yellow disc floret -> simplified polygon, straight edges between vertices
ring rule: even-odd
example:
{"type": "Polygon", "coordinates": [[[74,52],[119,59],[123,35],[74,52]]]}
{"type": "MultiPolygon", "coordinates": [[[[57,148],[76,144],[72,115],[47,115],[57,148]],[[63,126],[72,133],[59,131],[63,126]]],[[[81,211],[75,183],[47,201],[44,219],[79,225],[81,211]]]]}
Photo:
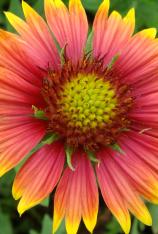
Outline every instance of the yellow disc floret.
{"type": "Polygon", "coordinates": [[[90,74],[86,75],[82,74],[78,74],[78,76],[65,84],[63,89],[60,93],[60,98],[58,101],[58,106],[59,110],[63,117],[67,119],[69,126],[78,128],[84,132],[86,132],[88,128],[93,129],[99,127],[101,127],[106,124],[110,123],[111,119],[115,116],[115,108],[117,103],[117,99],[115,95],[115,91],[112,87],[109,81],[104,81],[103,79],[99,78],[94,74],[90,74]]]}

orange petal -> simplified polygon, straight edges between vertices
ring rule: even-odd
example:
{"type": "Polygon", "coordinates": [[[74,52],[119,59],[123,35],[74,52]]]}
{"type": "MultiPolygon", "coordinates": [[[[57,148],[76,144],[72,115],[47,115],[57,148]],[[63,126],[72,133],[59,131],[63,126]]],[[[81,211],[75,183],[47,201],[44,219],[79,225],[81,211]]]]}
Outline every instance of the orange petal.
{"type": "Polygon", "coordinates": [[[28,106],[29,103],[30,105],[30,111],[32,105],[39,105],[40,103],[39,101],[41,97],[40,93],[40,89],[29,82],[25,80],[9,70],[1,67],[0,70],[0,84],[1,82],[0,89],[0,103],[3,104],[7,102],[9,102],[11,106],[11,104],[15,104],[18,106],[23,104],[28,106]]]}
{"type": "MultiPolygon", "coordinates": [[[[155,155],[156,153],[154,152],[146,146],[139,142],[138,141],[140,137],[138,134],[130,134],[129,136],[125,136],[121,138],[119,143],[124,151],[128,153],[127,154],[126,157],[121,156],[115,159],[117,160],[117,161],[126,173],[130,178],[136,190],[141,194],[148,200],[155,203],[158,203],[158,180],[157,176],[158,166],[158,161],[156,156],[155,155]],[[126,138],[126,142],[123,142],[124,138],[126,138]],[[128,169],[126,166],[128,163],[128,169]],[[137,139],[137,141],[134,140],[137,139]]],[[[144,141],[145,145],[146,141],[144,141]]]]}
{"type": "MultiPolygon", "coordinates": [[[[100,155],[98,155],[101,161],[100,165],[96,166],[96,169],[98,180],[102,195],[106,204],[110,210],[116,218],[120,224],[124,232],[127,234],[129,233],[131,225],[131,221],[130,216],[128,211],[127,206],[124,200],[124,197],[123,197],[110,174],[109,170],[107,170],[108,164],[108,162],[103,159],[108,157],[107,151],[103,153],[100,153],[100,155]]],[[[118,178],[117,174],[117,170],[114,175],[118,178]]],[[[114,171],[111,172],[114,173],[114,171]]]]}
{"type": "Polygon", "coordinates": [[[157,55],[158,44],[156,40],[154,38],[156,34],[156,33],[155,29],[148,29],[146,30],[140,31],[140,32],[134,35],[124,48],[120,56],[115,65],[116,69],[117,69],[122,72],[121,73],[123,77],[123,78],[128,79],[128,83],[130,81],[136,82],[139,79],[145,76],[150,73],[150,74],[155,71],[155,66],[158,62],[157,55]]]}
{"type": "Polygon", "coordinates": [[[5,117],[1,119],[0,134],[0,176],[1,176],[8,171],[14,167],[33,149],[39,142],[43,137],[45,133],[45,123],[31,117],[25,117],[18,115],[20,116],[12,117],[5,117]]]}
{"type": "Polygon", "coordinates": [[[76,234],[82,217],[88,230],[92,232],[96,224],[97,215],[98,211],[98,194],[97,187],[93,170],[88,158],[83,152],[78,152],[73,155],[72,163],[75,168],[75,172],[68,168],[66,169],[57,189],[55,196],[54,207],[54,215],[53,230],[55,233],[60,224],[61,220],[65,217],[67,233],[72,234],[76,234]]]}
{"type": "Polygon", "coordinates": [[[131,9],[130,9],[126,16],[125,16],[123,20],[126,26],[129,30],[130,35],[132,35],[135,29],[135,9],[133,8],[131,9]]]}
{"type": "Polygon", "coordinates": [[[47,68],[49,63],[49,66],[53,66],[56,69],[59,63],[59,56],[57,52],[57,48],[56,48],[47,26],[43,19],[37,13],[37,12],[32,9],[28,4],[23,1],[22,0],[22,5],[23,9],[26,19],[27,23],[15,15],[9,12],[5,13],[9,21],[12,25],[27,43],[27,50],[29,55],[34,58],[35,56],[37,63],[37,65],[43,68],[47,68]]]}
{"type": "Polygon", "coordinates": [[[60,45],[61,49],[62,48],[68,43],[69,45],[71,42],[71,33],[70,24],[69,13],[67,8],[64,3],[60,0],[45,0],[45,12],[47,20],[48,23],[55,37],[60,45]]]}
{"type": "Polygon", "coordinates": [[[82,214],[83,220],[86,226],[90,233],[93,233],[93,231],[97,221],[98,207],[99,206],[98,191],[96,181],[96,177],[95,177],[93,168],[89,160],[86,155],[83,155],[82,158],[80,156],[80,160],[82,160],[81,164],[82,176],[82,189],[81,193],[82,201],[82,214]]]}
{"type": "Polygon", "coordinates": [[[37,65],[33,59],[27,54],[26,49],[26,43],[24,43],[24,41],[20,39],[20,37],[12,33],[7,32],[1,29],[0,30],[0,42],[1,40],[0,47],[0,66],[7,68],[7,69],[12,71],[16,74],[32,83],[38,86],[42,85],[41,84],[40,77],[41,79],[43,75],[41,71],[37,67],[37,65]]]}
{"type": "Polygon", "coordinates": [[[45,7],[46,17],[49,25],[54,35],[59,43],[61,48],[62,48],[66,45],[66,49],[67,55],[75,64],[79,59],[80,61],[82,54],[83,56],[83,51],[86,41],[88,30],[88,24],[86,15],[84,9],[81,4],[80,0],[74,0],[69,2],[69,11],[61,0],[45,0],[45,7]]]}
{"type": "Polygon", "coordinates": [[[100,46],[102,42],[103,32],[105,32],[105,31],[107,27],[108,11],[109,13],[110,1],[108,0],[104,0],[100,6],[97,12],[95,17],[93,26],[94,34],[94,42],[93,40],[94,46],[94,54],[96,57],[100,55],[100,46]]]}
{"type": "Polygon", "coordinates": [[[52,143],[54,144],[44,146],[44,147],[31,156],[20,170],[17,175],[14,182],[13,189],[13,195],[16,200],[22,197],[19,203],[18,208],[20,215],[28,209],[34,206],[39,203],[51,193],[56,185],[61,175],[63,169],[65,156],[64,153],[64,149],[63,144],[59,142],[52,143]]]}
{"type": "Polygon", "coordinates": [[[104,162],[104,165],[108,171],[111,177],[111,180],[113,180],[116,186],[124,200],[124,202],[129,210],[140,220],[145,224],[147,225],[151,225],[152,223],[151,217],[148,210],[143,202],[138,195],[138,194],[128,178],[121,168],[118,165],[113,158],[118,157],[120,156],[115,152],[111,151],[109,151],[109,156],[106,155],[104,162]]]}
{"type": "Polygon", "coordinates": [[[105,23],[103,24],[102,21],[98,23],[98,28],[103,26],[104,25],[104,29],[102,28],[99,32],[94,23],[94,56],[97,57],[103,58],[104,56],[104,63],[107,65],[112,59],[116,54],[120,54],[122,50],[130,38],[134,31],[135,23],[135,18],[134,9],[132,9],[128,12],[127,16],[123,19],[119,13],[115,11],[112,12],[108,19],[105,18],[103,22],[105,23]]]}
{"type": "Polygon", "coordinates": [[[88,32],[88,23],[86,13],[81,3],[81,0],[70,0],[69,3],[70,20],[72,35],[72,45],[71,52],[73,56],[73,58],[72,58],[75,63],[79,61],[83,55],[83,50],[85,46],[88,32]]]}

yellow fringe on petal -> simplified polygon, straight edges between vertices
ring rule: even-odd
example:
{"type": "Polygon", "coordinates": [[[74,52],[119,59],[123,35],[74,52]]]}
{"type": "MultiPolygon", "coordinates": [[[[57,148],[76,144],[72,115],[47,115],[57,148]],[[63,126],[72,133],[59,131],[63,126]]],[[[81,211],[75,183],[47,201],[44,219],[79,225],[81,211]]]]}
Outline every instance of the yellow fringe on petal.
{"type": "Polygon", "coordinates": [[[143,208],[140,216],[139,214],[137,218],[144,224],[148,226],[152,226],[152,218],[147,208],[145,206],[144,210],[143,208]]]}
{"type": "MultiPolygon", "coordinates": [[[[87,229],[90,233],[93,233],[93,231],[96,225],[97,221],[97,217],[93,217],[90,219],[91,218],[87,219],[84,219],[84,222],[87,229]]],[[[97,209],[96,211],[96,215],[98,213],[97,209]]]]}
{"type": "Polygon", "coordinates": [[[94,24],[95,25],[98,21],[98,19],[100,23],[100,17],[103,18],[100,16],[104,15],[104,19],[106,19],[108,16],[108,14],[110,6],[110,0],[104,0],[99,7],[98,11],[97,12],[95,17],[94,24]]]}
{"type": "Polygon", "coordinates": [[[148,28],[150,29],[146,29],[139,32],[139,34],[143,36],[144,37],[154,39],[155,38],[157,33],[157,29],[155,28],[148,28]]]}
{"type": "Polygon", "coordinates": [[[80,222],[81,221],[77,221],[72,223],[71,222],[66,220],[66,226],[67,234],[77,234],[79,228],[80,222]]]}
{"type": "Polygon", "coordinates": [[[119,12],[115,11],[113,11],[110,16],[111,17],[118,19],[121,19],[122,17],[119,12]]]}
{"type": "Polygon", "coordinates": [[[4,12],[5,15],[11,25],[16,29],[20,27],[24,26],[25,23],[22,19],[10,12],[4,12]]]}
{"type": "Polygon", "coordinates": [[[60,0],[45,0],[45,5],[49,7],[53,7],[51,6],[58,8],[62,8],[64,6],[65,7],[64,3],[60,0]]]}
{"type": "Polygon", "coordinates": [[[55,212],[54,211],[53,223],[53,227],[52,225],[53,232],[52,233],[54,234],[58,229],[63,219],[63,217],[59,215],[55,212]]]}
{"type": "Polygon", "coordinates": [[[109,11],[110,5],[110,0],[104,0],[101,4],[99,8],[98,12],[103,11],[106,13],[109,11]]]}
{"type": "Polygon", "coordinates": [[[72,11],[74,11],[74,9],[78,9],[76,10],[79,11],[78,13],[84,14],[82,13],[86,14],[85,11],[85,10],[81,2],[81,0],[69,0],[69,9],[70,13],[72,11]]]}
{"type": "Polygon", "coordinates": [[[126,216],[120,213],[121,214],[117,216],[117,219],[119,223],[125,234],[129,234],[130,233],[131,225],[131,220],[130,215],[126,217],[126,216]]]}
{"type": "Polygon", "coordinates": [[[130,23],[134,25],[135,25],[135,9],[133,8],[131,9],[130,9],[126,16],[125,16],[123,20],[124,20],[125,23],[130,23]]]}
{"type": "Polygon", "coordinates": [[[27,3],[23,0],[22,1],[22,7],[24,14],[26,18],[30,15],[33,14],[31,15],[35,14],[33,15],[38,15],[38,13],[27,3]]]}
{"type": "Polygon", "coordinates": [[[72,5],[80,5],[81,6],[82,5],[81,0],[69,0],[69,4],[72,5]]]}

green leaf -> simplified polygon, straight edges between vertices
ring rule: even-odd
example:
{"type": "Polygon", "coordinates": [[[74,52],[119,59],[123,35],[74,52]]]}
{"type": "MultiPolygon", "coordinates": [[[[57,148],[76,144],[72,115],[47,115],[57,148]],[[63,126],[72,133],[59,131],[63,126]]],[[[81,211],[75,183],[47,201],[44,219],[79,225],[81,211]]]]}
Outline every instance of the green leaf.
{"type": "Polygon", "coordinates": [[[106,224],[106,230],[107,228],[106,233],[107,234],[116,234],[121,233],[121,228],[119,224],[115,218],[113,216],[109,223],[106,224]]]}
{"type": "Polygon", "coordinates": [[[33,4],[33,8],[43,17],[44,17],[44,1],[42,0],[35,0],[37,1],[33,4]]]}
{"type": "Polygon", "coordinates": [[[48,120],[49,119],[45,116],[45,112],[44,111],[39,109],[35,106],[33,104],[32,108],[34,112],[34,117],[38,119],[44,120],[48,120]]]}
{"type": "Polygon", "coordinates": [[[15,168],[15,171],[18,172],[22,165],[26,162],[29,157],[35,153],[45,145],[49,144],[47,145],[51,144],[58,139],[58,135],[56,134],[49,134],[45,136],[41,141],[42,142],[38,142],[40,143],[36,145],[25,157],[15,168]]]}
{"type": "Polygon", "coordinates": [[[153,223],[152,226],[153,233],[156,234],[158,233],[158,206],[157,205],[153,205],[151,204],[150,203],[149,208],[152,218],[153,223]]]}
{"type": "MultiPolygon", "coordinates": [[[[60,45],[57,40],[54,34],[53,33],[52,31],[51,34],[53,38],[54,42],[59,54],[59,56],[62,50],[62,47],[61,49],[60,45]]],[[[65,47],[64,46],[64,48],[65,48],[65,47]]]]}
{"type": "Polygon", "coordinates": [[[72,164],[72,160],[71,162],[73,151],[74,151],[72,147],[66,146],[65,149],[67,161],[68,167],[73,171],[75,171],[75,169],[72,164]]]}
{"type": "Polygon", "coordinates": [[[16,173],[17,173],[22,166],[27,160],[30,156],[39,150],[43,145],[43,143],[39,143],[35,148],[30,151],[30,153],[28,153],[25,157],[14,169],[16,173]]]}
{"type": "Polygon", "coordinates": [[[41,202],[40,205],[46,207],[50,206],[49,205],[49,198],[47,198],[41,202]]]}
{"type": "Polygon", "coordinates": [[[59,139],[59,136],[55,133],[53,134],[49,134],[43,139],[41,143],[43,147],[45,144],[49,144],[48,145],[53,143],[55,141],[59,139]]]}
{"type": "Polygon", "coordinates": [[[41,234],[51,234],[52,232],[52,218],[51,218],[47,215],[45,215],[43,221],[42,225],[42,229],[41,234]]]}
{"type": "Polygon", "coordinates": [[[120,55],[118,54],[116,54],[112,59],[108,65],[107,68],[109,70],[111,70],[118,59],[120,55]]]}
{"type": "MultiPolygon", "coordinates": [[[[21,18],[25,17],[24,16],[23,14],[21,5],[20,0],[11,0],[10,3],[8,11],[9,11],[15,14],[21,18]]],[[[6,18],[6,26],[7,30],[11,32],[15,32],[15,31],[14,29],[8,21],[6,18]]]]}
{"type": "Polygon", "coordinates": [[[66,53],[66,48],[67,44],[61,49],[60,54],[60,60],[62,65],[66,64],[65,63],[65,53],[66,55],[65,51],[66,53]]]}
{"type": "Polygon", "coordinates": [[[86,45],[85,50],[85,54],[88,54],[92,52],[92,44],[94,33],[92,30],[89,34],[86,45]]]}
{"type": "Polygon", "coordinates": [[[95,154],[92,152],[87,150],[86,153],[87,153],[89,158],[91,161],[92,162],[96,163],[100,163],[100,160],[97,159],[95,154]]]}
{"type": "Polygon", "coordinates": [[[139,222],[135,217],[133,223],[131,230],[131,234],[139,234],[138,226],[139,222]]]}
{"type": "Polygon", "coordinates": [[[8,215],[3,213],[1,209],[0,212],[0,233],[3,234],[13,234],[13,230],[9,214],[8,215]]]}
{"type": "Polygon", "coordinates": [[[64,221],[63,221],[56,233],[57,234],[66,234],[67,233],[65,228],[65,224],[64,221]]]}
{"type": "MultiPolygon", "coordinates": [[[[51,218],[47,215],[45,215],[42,223],[42,229],[40,233],[37,232],[33,230],[30,231],[29,234],[51,234],[52,232],[52,218],[51,218]]],[[[59,228],[56,232],[56,234],[66,234],[65,225],[63,221],[59,228]]],[[[7,232],[6,234],[8,234],[7,232]]]]}
{"type": "Polygon", "coordinates": [[[143,28],[155,27],[158,28],[158,13],[157,15],[158,9],[158,2],[154,0],[145,0],[137,1],[135,0],[136,13],[137,19],[137,30],[139,30],[143,28]]]}
{"type": "Polygon", "coordinates": [[[98,9],[99,6],[102,1],[103,0],[87,0],[83,1],[83,4],[85,8],[89,11],[94,12],[98,9]]]}
{"type": "Polygon", "coordinates": [[[29,234],[39,234],[39,233],[33,230],[30,230],[29,234]]]}
{"type": "Polygon", "coordinates": [[[117,143],[114,144],[109,146],[112,148],[112,149],[120,153],[121,154],[125,155],[125,153],[117,143]]]}

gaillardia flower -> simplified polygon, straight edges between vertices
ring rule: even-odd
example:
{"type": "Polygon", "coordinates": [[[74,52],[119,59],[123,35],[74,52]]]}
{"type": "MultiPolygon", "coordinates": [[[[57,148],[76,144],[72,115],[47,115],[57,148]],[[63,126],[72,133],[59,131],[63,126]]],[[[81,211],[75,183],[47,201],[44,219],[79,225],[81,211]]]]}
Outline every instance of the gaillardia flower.
{"type": "Polygon", "coordinates": [[[45,0],[45,13],[48,24],[23,0],[22,5],[26,22],[9,12],[5,13],[9,21],[19,34],[10,33],[2,30],[0,32],[0,169],[1,176],[29,155],[29,157],[17,174],[13,186],[13,195],[15,199],[20,199],[18,210],[20,214],[39,203],[50,194],[57,185],[54,202],[53,234],[57,230],[61,222],[65,218],[66,229],[68,234],[76,234],[81,220],[83,220],[88,230],[92,233],[97,221],[99,199],[98,198],[98,186],[107,206],[117,219],[125,233],[130,233],[130,212],[146,225],[152,225],[151,217],[143,201],[145,199],[154,203],[158,203],[158,42],[155,38],[157,31],[153,28],[147,29],[133,35],[135,26],[135,16],[132,8],[123,19],[117,11],[113,11],[108,18],[109,0],[104,0],[99,8],[94,20],[92,32],[88,37],[88,24],[86,14],[80,0],[69,0],[69,10],[61,0],[45,0]]]}

